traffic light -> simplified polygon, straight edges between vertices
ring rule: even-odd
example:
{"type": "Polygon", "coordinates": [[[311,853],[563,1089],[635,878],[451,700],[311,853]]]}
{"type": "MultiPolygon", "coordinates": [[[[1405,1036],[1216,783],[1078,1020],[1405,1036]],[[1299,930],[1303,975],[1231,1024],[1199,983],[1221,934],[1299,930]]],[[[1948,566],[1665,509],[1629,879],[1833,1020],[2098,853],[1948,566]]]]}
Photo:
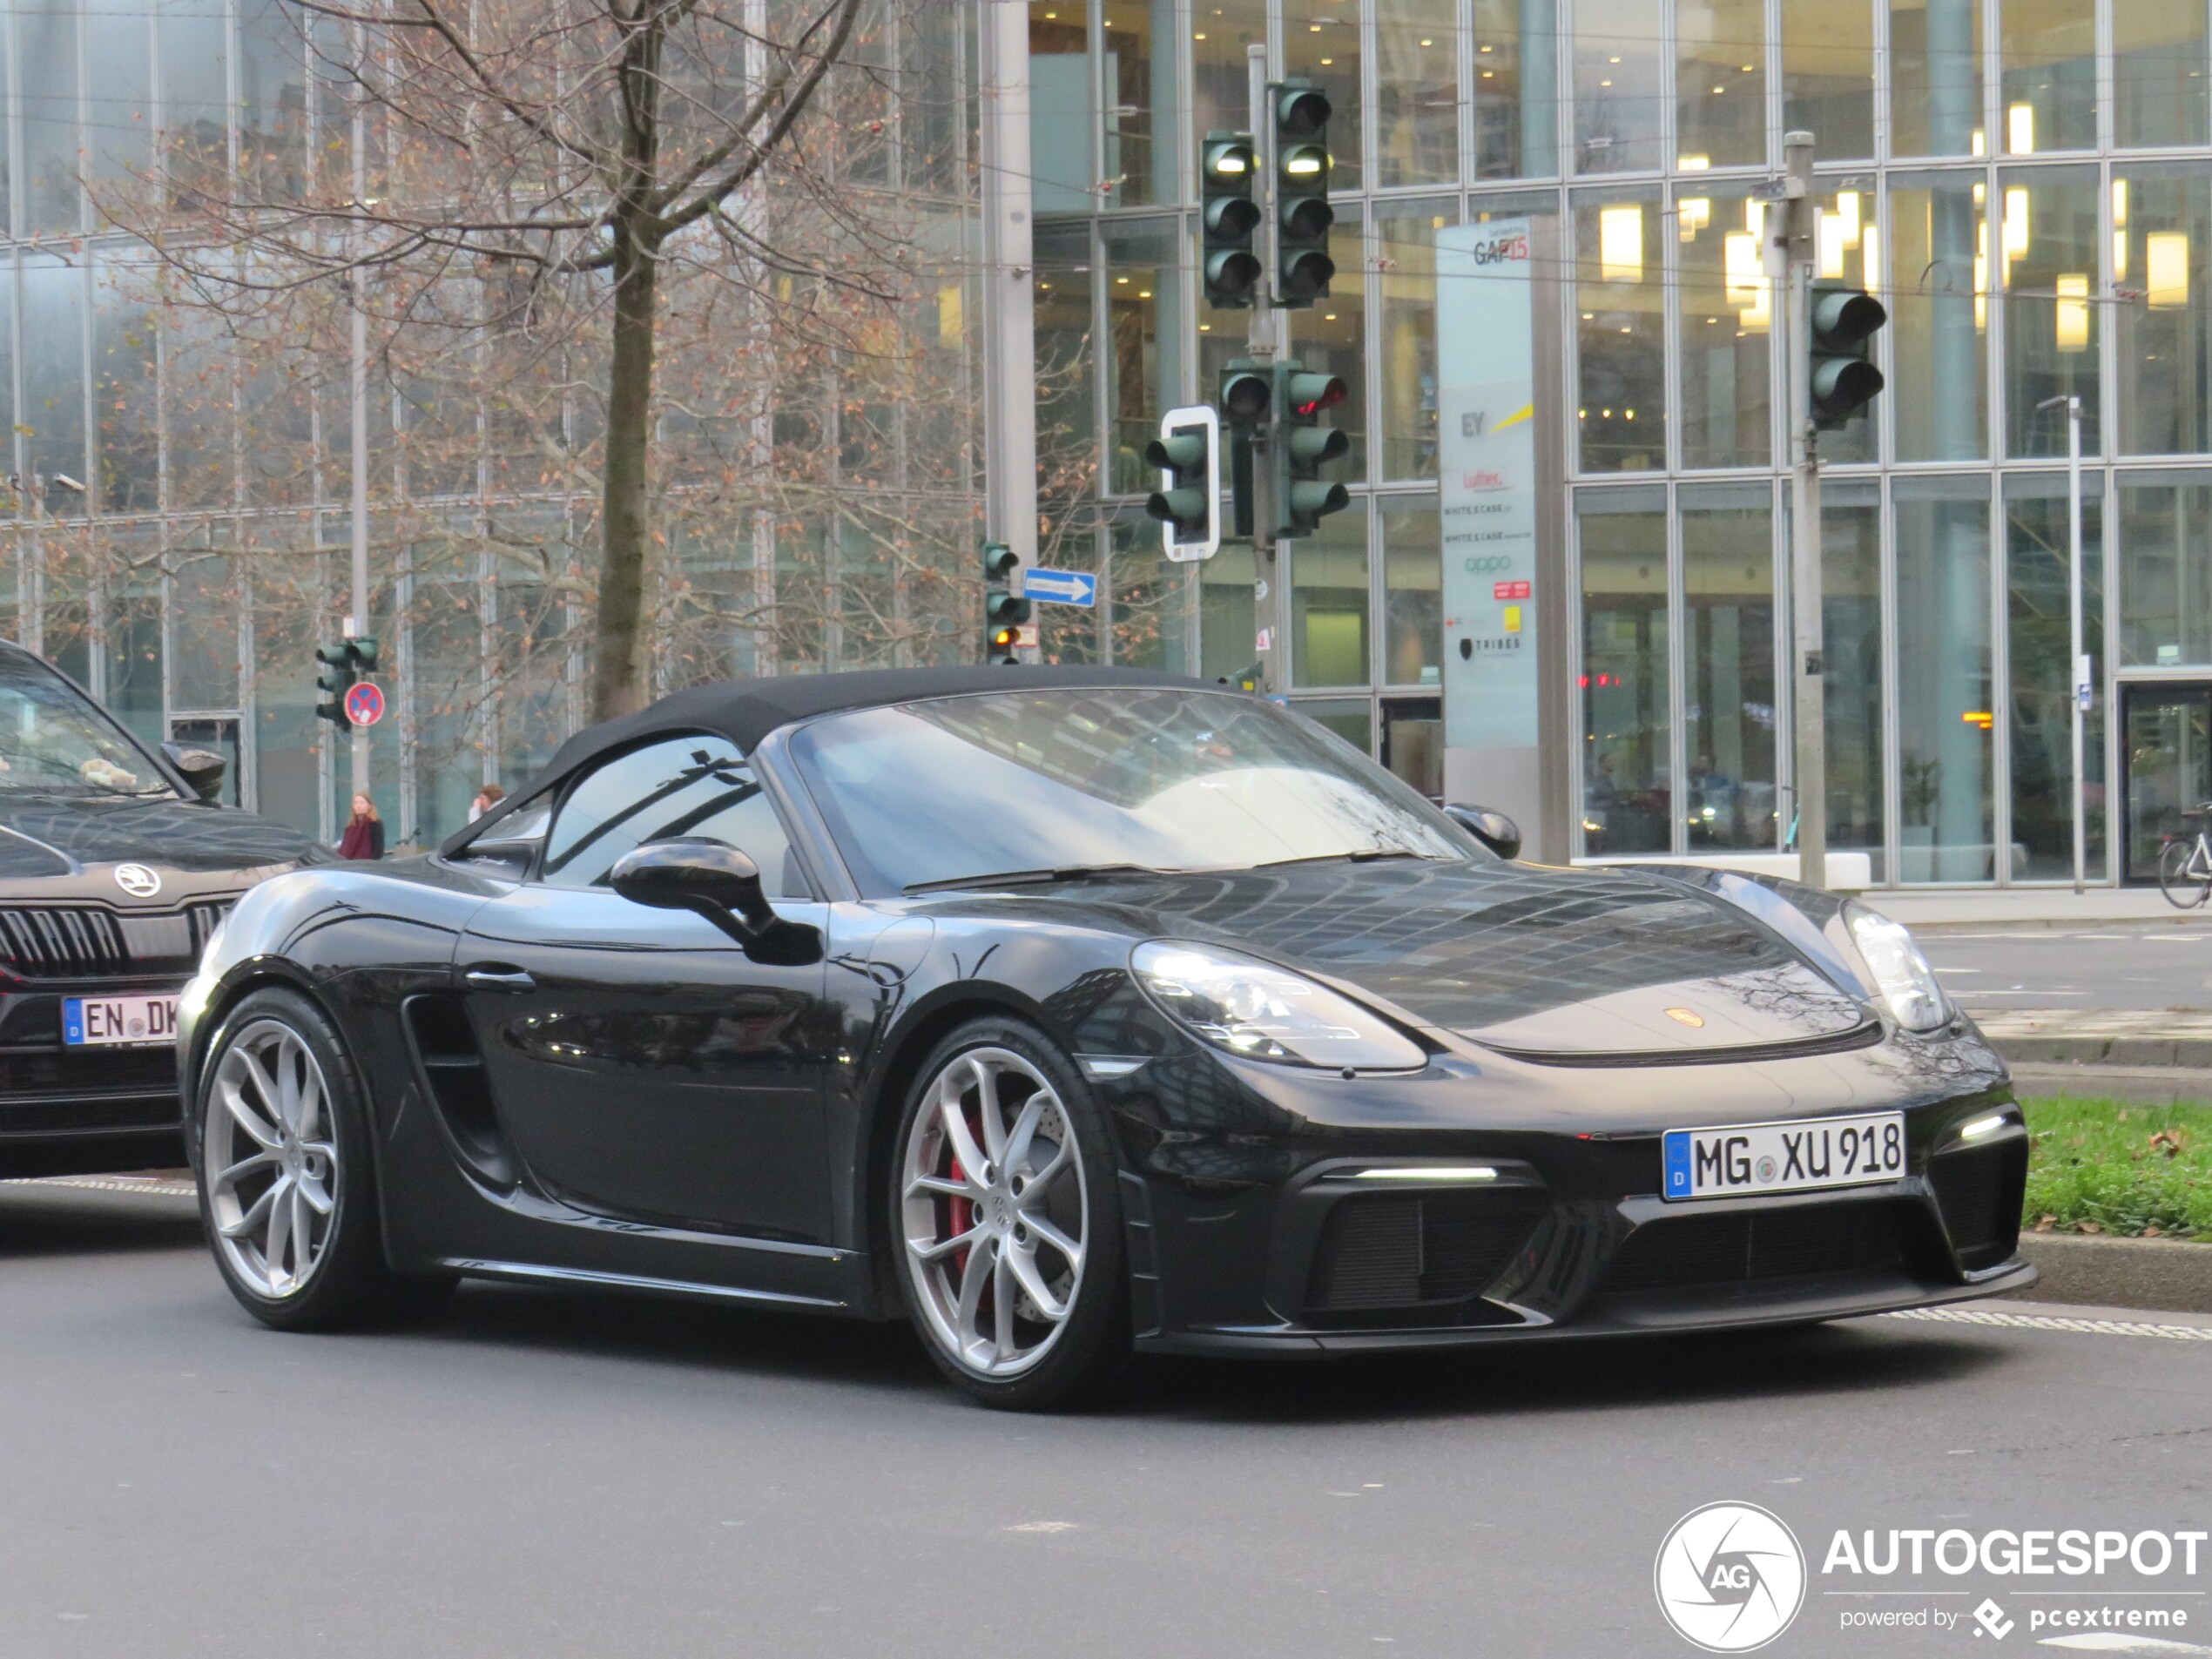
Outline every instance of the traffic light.
{"type": "Polygon", "coordinates": [[[1262,263],[1253,249],[1262,211],[1253,197],[1257,150],[1251,134],[1218,130],[1209,132],[1202,146],[1203,285],[1207,303],[1222,308],[1245,308],[1252,304],[1252,291],[1263,273],[1262,263]]]}
{"type": "Polygon", "coordinates": [[[1019,555],[1008,544],[991,543],[983,547],[985,637],[985,661],[995,665],[1015,665],[1020,660],[1016,653],[1022,626],[1030,619],[1031,602],[1012,591],[1011,580],[1020,567],[1019,555]]]}
{"type": "Polygon", "coordinates": [[[1251,359],[1236,359],[1226,364],[1219,376],[1218,405],[1223,423],[1233,428],[1251,428],[1267,423],[1275,396],[1267,368],[1251,359]]]}
{"type": "Polygon", "coordinates": [[[1315,535],[1320,518],[1349,506],[1350,497],[1344,485],[1323,477],[1323,467],[1346,455],[1350,443],[1344,431],[1320,423],[1321,414],[1345,401],[1346,384],[1337,376],[1308,371],[1296,360],[1282,360],[1273,368],[1274,408],[1280,440],[1276,469],[1277,536],[1293,538],[1315,535]]]}
{"type": "Polygon", "coordinates": [[[314,659],[324,667],[315,683],[323,696],[315,707],[315,715],[342,727],[350,724],[344,710],[344,698],[357,679],[348,641],[342,640],[336,644],[317,648],[314,659]]]}
{"type": "Polygon", "coordinates": [[[1812,285],[1809,311],[1810,342],[1809,395],[1812,421],[1818,429],[1838,429],[1859,415],[1885,387],[1885,378],[1871,360],[1871,338],[1887,321],[1886,309],[1871,293],[1840,284],[1817,282],[1812,285]]]}
{"type": "Polygon", "coordinates": [[[334,644],[318,648],[314,656],[325,671],[317,677],[317,688],[326,696],[316,705],[316,715],[342,727],[352,724],[345,710],[346,695],[362,677],[376,669],[378,658],[378,643],[374,637],[346,637],[334,644]]]}
{"type": "Polygon", "coordinates": [[[1233,534],[1240,538],[1252,536],[1255,520],[1252,454],[1255,435],[1270,421],[1274,394],[1269,370],[1251,359],[1236,359],[1225,365],[1219,375],[1217,402],[1222,424],[1229,428],[1233,534]]]}
{"type": "Polygon", "coordinates": [[[1326,250],[1335,214],[1327,199],[1332,166],[1327,144],[1327,126],[1332,111],[1329,98],[1312,80],[1298,77],[1271,87],[1275,120],[1278,264],[1275,277],[1275,304],[1288,307],[1307,307],[1327,293],[1336,268],[1326,250]]]}
{"type": "Polygon", "coordinates": [[[1217,550],[1220,539],[1220,428],[1216,410],[1201,406],[1168,411],[1162,418],[1160,435],[1149,442],[1143,455],[1147,464],[1163,470],[1162,487],[1148,496],[1147,512],[1163,524],[1163,551],[1170,560],[1184,561],[1209,557],[1217,550]]]}

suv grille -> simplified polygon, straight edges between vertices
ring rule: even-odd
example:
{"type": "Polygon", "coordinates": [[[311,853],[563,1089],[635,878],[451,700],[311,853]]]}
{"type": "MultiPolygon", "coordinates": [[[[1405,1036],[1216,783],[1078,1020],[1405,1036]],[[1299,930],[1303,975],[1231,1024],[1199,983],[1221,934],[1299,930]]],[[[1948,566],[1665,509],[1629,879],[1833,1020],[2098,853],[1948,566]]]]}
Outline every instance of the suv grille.
{"type": "Polygon", "coordinates": [[[99,906],[0,906],[0,963],[28,980],[114,978],[143,972],[187,970],[196,964],[207,941],[235,900],[228,898],[192,902],[176,913],[122,915],[99,906]]]}
{"type": "Polygon", "coordinates": [[[130,964],[118,919],[107,910],[82,907],[0,907],[0,950],[4,950],[9,966],[26,978],[84,978],[118,975],[128,972],[130,964]]]}
{"type": "Polygon", "coordinates": [[[1894,1205],[1888,1202],[1829,1204],[1652,1221],[1632,1232],[1610,1261],[1596,1288],[1599,1292],[1644,1291],[1718,1286],[1798,1275],[1874,1271],[1899,1267],[1905,1258],[1894,1205]]]}
{"type": "Polygon", "coordinates": [[[1309,1312],[1324,1316],[1395,1310],[1426,1310],[1464,1319],[1456,1305],[1468,1302],[1504,1270],[1549,1205],[1547,1197],[1535,1190],[1363,1197],[1340,1200],[1330,1211],[1314,1263],[1308,1298],[1309,1312]]]}
{"type": "Polygon", "coordinates": [[[165,1044],[0,1054],[0,1097],[17,1096],[62,1096],[129,1091],[174,1096],[178,1085],[178,1062],[173,1047],[165,1044]]]}

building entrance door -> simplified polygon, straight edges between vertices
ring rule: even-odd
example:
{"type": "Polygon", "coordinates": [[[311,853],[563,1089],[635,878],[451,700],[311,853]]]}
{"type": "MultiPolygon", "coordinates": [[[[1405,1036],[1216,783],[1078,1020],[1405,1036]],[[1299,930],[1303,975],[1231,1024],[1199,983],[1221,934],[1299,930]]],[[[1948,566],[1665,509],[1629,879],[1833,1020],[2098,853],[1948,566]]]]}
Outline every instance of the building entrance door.
{"type": "Polygon", "coordinates": [[[2131,685],[2123,688],[2124,729],[2122,789],[2126,806],[2124,853],[2126,878],[2130,883],[2155,883],[2162,837],[2182,828],[2181,813],[2212,799],[2212,684],[2167,684],[2131,685]]]}

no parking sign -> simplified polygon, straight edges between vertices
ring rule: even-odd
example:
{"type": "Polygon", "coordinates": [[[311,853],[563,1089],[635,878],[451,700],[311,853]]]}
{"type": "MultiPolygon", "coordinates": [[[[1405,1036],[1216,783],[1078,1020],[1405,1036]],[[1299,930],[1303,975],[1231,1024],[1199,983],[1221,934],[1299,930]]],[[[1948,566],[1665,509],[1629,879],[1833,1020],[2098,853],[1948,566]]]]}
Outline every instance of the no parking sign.
{"type": "Polygon", "coordinates": [[[385,698],[381,690],[374,683],[364,680],[357,682],[347,691],[344,700],[344,709],[348,720],[355,726],[365,727],[374,725],[381,720],[385,711],[385,698]]]}

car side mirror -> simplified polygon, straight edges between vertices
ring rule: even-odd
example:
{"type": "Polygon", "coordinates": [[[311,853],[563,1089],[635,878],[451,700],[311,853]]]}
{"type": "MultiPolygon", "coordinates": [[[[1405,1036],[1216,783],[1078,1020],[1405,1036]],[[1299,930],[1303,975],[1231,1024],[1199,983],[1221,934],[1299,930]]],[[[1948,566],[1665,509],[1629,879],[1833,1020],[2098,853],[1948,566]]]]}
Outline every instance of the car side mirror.
{"type": "Polygon", "coordinates": [[[186,747],[171,742],[161,745],[163,753],[203,803],[219,803],[228,765],[224,756],[204,748],[186,747]]]}
{"type": "Polygon", "coordinates": [[[1444,806],[1445,814],[1502,859],[1512,860],[1519,856],[1522,845],[1522,834],[1517,824],[1507,814],[1485,807],[1454,804],[1444,806]]]}
{"type": "Polygon", "coordinates": [[[631,901],[655,908],[691,910],[732,938],[754,960],[771,965],[802,966],[821,960],[822,944],[819,929],[779,918],[765,894],[757,865],[740,850],[708,838],[676,838],[639,846],[617,861],[608,878],[614,891],[631,901]]]}

